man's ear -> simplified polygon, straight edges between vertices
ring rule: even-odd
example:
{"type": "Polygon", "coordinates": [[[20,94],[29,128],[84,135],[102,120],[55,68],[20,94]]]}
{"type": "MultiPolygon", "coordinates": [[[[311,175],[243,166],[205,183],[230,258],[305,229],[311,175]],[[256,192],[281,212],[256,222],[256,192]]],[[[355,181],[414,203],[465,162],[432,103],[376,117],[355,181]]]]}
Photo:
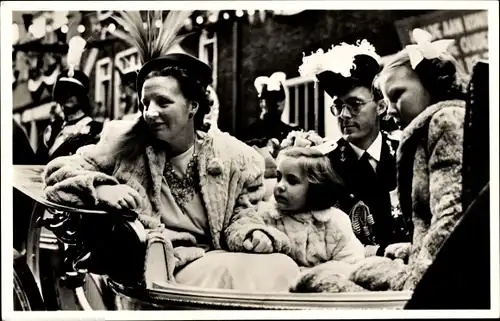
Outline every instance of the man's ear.
{"type": "Polygon", "coordinates": [[[383,114],[387,111],[387,104],[384,99],[380,99],[377,103],[377,113],[379,116],[383,114]]]}

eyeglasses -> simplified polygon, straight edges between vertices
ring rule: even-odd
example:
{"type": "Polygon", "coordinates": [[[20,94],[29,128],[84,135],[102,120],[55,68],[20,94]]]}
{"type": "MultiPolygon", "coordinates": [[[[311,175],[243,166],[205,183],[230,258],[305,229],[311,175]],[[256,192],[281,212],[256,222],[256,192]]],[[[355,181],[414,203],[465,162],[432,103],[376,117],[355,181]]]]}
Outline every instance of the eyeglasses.
{"type": "Polygon", "coordinates": [[[369,103],[374,101],[373,99],[368,101],[364,101],[356,99],[354,100],[349,101],[349,103],[344,102],[339,99],[336,99],[333,104],[330,108],[331,113],[335,116],[338,117],[340,116],[344,108],[348,108],[347,109],[352,116],[357,116],[360,112],[362,107],[369,103]]]}

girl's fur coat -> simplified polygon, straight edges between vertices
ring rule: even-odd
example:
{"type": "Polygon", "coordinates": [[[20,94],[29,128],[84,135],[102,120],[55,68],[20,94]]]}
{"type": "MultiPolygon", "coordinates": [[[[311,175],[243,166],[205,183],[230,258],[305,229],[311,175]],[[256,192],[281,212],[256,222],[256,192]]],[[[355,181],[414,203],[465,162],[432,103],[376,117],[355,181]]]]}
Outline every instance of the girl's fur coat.
{"type": "MultiPolygon", "coordinates": [[[[287,235],[291,246],[285,246],[286,253],[301,267],[302,272],[290,286],[292,292],[340,292],[363,291],[365,290],[347,279],[355,268],[355,264],[364,259],[364,247],[354,234],[349,217],[342,211],[334,207],[319,211],[296,214],[292,216],[283,215],[277,210],[275,201],[273,200],[259,203],[258,213],[264,220],[269,227],[273,227],[287,235]]],[[[254,229],[260,229],[256,225],[254,229]]]]}
{"type": "Polygon", "coordinates": [[[334,207],[319,211],[296,214],[288,216],[279,212],[274,201],[260,203],[258,212],[262,217],[268,226],[274,227],[288,236],[291,244],[291,250],[289,254],[300,266],[307,267],[313,267],[325,262],[332,260],[353,263],[358,261],[364,258],[364,250],[363,246],[354,234],[349,217],[342,211],[334,207]]]}
{"type": "Polygon", "coordinates": [[[404,265],[399,259],[394,261],[384,258],[379,258],[361,265],[351,276],[352,280],[370,290],[413,290],[435,258],[445,240],[452,232],[462,216],[462,169],[465,102],[460,100],[440,102],[427,108],[412,121],[408,127],[404,129],[397,154],[398,184],[399,198],[403,215],[411,219],[413,226],[413,237],[408,264],[404,265]]]}

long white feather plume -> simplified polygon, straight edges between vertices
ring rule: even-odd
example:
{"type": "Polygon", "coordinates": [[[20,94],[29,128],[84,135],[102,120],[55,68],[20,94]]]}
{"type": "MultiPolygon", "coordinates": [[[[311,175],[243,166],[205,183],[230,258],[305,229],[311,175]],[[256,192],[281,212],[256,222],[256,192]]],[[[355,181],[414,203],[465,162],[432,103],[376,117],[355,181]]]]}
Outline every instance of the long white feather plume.
{"type": "Polygon", "coordinates": [[[69,69],[68,76],[73,77],[75,68],[79,67],[81,58],[86,44],[86,41],[82,37],[78,36],[73,36],[70,40],[68,44],[67,63],[69,69]]]}
{"type": "Polygon", "coordinates": [[[264,76],[260,76],[255,79],[254,84],[259,96],[262,94],[263,89],[264,85],[267,85],[267,90],[274,91],[278,91],[280,90],[280,86],[284,86],[284,82],[286,81],[286,74],[283,72],[274,72],[270,77],[264,76]]]}
{"type": "Polygon", "coordinates": [[[255,87],[257,91],[259,96],[262,94],[263,86],[268,83],[267,82],[269,78],[265,76],[260,76],[256,78],[254,82],[254,87],[255,87]]]}
{"type": "Polygon", "coordinates": [[[273,91],[279,91],[281,86],[283,86],[285,81],[286,81],[286,74],[283,72],[275,72],[269,77],[268,86],[268,90],[273,91]]]}
{"type": "Polygon", "coordinates": [[[165,55],[173,45],[177,44],[184,37],[179,37],[178,34],[183,26],[186,19],[192,14],[193,10],[187,10],[183,11],[169,11],[166,18],[159,29],[155,26],[157,20],[162,20],[162,11],[147,12],[147,19],[143,20],[139,11],[121,11],[119,16],[114,16],[114,18],[126,31],[115,30],[113,34],[122,39],[131,45],[137,48],[142,63],[165,55]]]}

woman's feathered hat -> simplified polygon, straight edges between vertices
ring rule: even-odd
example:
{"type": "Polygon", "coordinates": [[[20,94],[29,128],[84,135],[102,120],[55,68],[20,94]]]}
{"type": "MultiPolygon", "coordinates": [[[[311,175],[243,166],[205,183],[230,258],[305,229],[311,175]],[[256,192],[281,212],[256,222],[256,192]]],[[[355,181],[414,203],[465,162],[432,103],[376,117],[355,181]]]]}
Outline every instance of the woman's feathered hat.
{"type": "Polygon", "coordinates": [[[345,43],[335,46],[334,44],[326,53],[321,49],[314,53],[308,56],[303,55],[302,64],[299,68],[299,72],[301,76],[313,76],[321,83],[323,88],[331,97],[343,95],[353,88],[361,86],[371,88],[373,80],[381,68],[381,58],[376,52],[374,47],[366,40],[362,40],[353,45],[345,43]]]}
{"type": "Polygon", "coordinates": [[[162,21],[162,11],[158,11],[148,12],[148,16],[146,21],[143,20],[140,12],[136,11],[125,12],[121,11],[119,16],[113,17],[127,32],[116,30],[112,33],[138,49],[139,55],[142,65],[136,77],[136,89],[140,99],[143,84],[148,74],[154,71],[163,69],[169,66],[176,66],[186,71],[187,74],[197,79],[206,87],[212,82],[212,68],[200,60],[190,55],[181,53],[168,53],[172,47],[180,42],[184,38],[177,36],[183,26],[186,19],[191,15],[193,11],[170,11],[160,27],[155,26],[157,21],[162,21]]]}
{"type": "Polygon", "coordinates": [[[254,85],[257,91],[259,99],[269,99],[277,101],[283,101],[285,98],[285,94],[284,83],[286,79],[286,74],[282,72],[274,72],[270,77],[262,76],[255,78],[254,85]]]}
{"type": "Polygon", "coordinates": [[[58,76],[53,88],[53,99],[57,101],[61,97],[68,94],[87,95],[89,90],[89,84],[90,82],[88,76],[83,72],[78,69],[80,65],[80,61],[86,46],[86,41],[79,36],[75,36],[68,42],[67,64],[67,68],[62,71],[58,76]]]}

